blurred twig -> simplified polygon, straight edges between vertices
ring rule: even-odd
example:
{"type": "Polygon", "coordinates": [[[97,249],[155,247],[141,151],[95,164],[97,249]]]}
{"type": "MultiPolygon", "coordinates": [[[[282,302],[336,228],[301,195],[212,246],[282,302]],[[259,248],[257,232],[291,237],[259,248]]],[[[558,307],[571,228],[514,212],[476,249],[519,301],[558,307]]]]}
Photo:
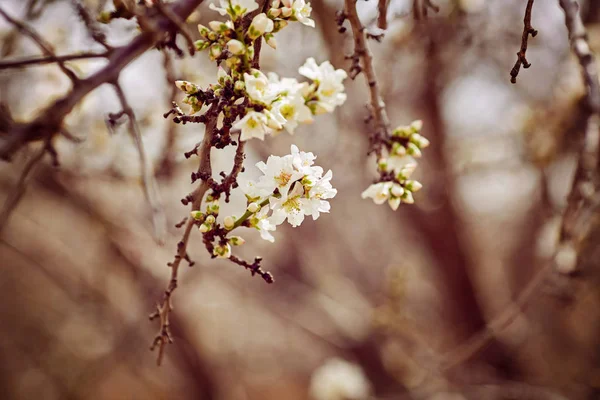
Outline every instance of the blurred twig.
{"type": "Polygon", "coordinates": [[[129,104],[123,91],[119,83],[116,80],[113,84],[124,113],[128,118],[129,131],[137,150],[140,160],[142,182],[146,199],[151,208],[155,239],[160,243],[164,242],[166,230],[166,218],[162,204],[159,195],[156,181],[152,170],[149,166],[141,136],[134,112],[129,104]]]}
{"type": "Polygon", "coordinates": [[[79,80],[73,71],[64,64],[64,60],[57,58],[51,45],[36,32],[25,24],[11,17],[0,7],[0,15],[2,15],[6,21],[15,26],[22,34],[31,38],[35,42],[45,55],[57,63],[59,67],[66,76],[75,84],[79,81],[79,80]]]}
{"type": "Polygon", "coordinates": [[[43,65],[52,63],[94,58],[105,58],[109,56],[108,52],[101,53],[85,52],[81,53],[59,56],[47,56],[18,60],[0,61],[0,69],[20,68],[28,66],[43,65]]]}

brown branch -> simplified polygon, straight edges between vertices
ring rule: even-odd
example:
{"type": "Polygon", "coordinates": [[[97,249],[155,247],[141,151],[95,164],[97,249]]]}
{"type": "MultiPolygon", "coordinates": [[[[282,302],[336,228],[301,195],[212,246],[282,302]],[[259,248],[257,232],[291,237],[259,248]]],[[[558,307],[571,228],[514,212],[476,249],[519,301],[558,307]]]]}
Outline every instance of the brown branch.
{"type": "Polygon", "coordinates": [[[517,54],[517,60],[510,73],[511,77],[511,81],[514,85],[516,83],[516,79],[519,73],[521,65],[525,68],[529,68],[531,65],[526,58],[526,53],[528,45],[528,39],[530,34],[533,38],[537,35],[538,31],[532,28],[531,23],[531,16],[534,0],[528,0],[526,7],[524,19],[524,26],[520,51],[517,54]]]}
{"type": "Polygon", "coordinates": [[[176,14],[172,12],[169,8],[164,6],[160,0],[155,3],[155,6],[161,14],[165,17],[176,27],[176,31],[180,33],[184,38],[188,45],[188,51],[192,57],[195,53],[195,49],[194,40],[185,25],[185,21],[176,14]]]}
{"type": "Polygon", "coordinates": [[[33,40],[47,57],[53,58],[63,72],[74,84],[78,82],[79,79],[72,70],[67,67],[62,60],[58,60],[51,45],[47,42],[34,30],[23,23],[11,17],[0,7],[0,13],[8,22],[16,27],[23,35],[27,36],[33,40]]]}
{"type": "Polygon", "coordinates": [[[162,204],[159,195],[156,181],[152,170],[149,166],[141,136],[135,115],[119,83],[116,80],[113,85],[123,109],[123,113],[128,116],[128,124],[129,132],[133,140],[140,159],[140,163],[142,182],[146,199],[151,208],[155,240],[160,243],[163,243],[166,233],[166,218],[162,204]]]}
{"type": "Polygon", "coordinates": [[[355,47],[353,56],[351,56],[353,63],[351,68],[350,77],[354,79],[360,72],[363,72],[369,88],[370,96],[370,105],[376,131],[374,133],[372,139],[372,143],[376,144],[375,149],[378,156],[381,156],[381,146],[376,143],[381,143],[381,140],[389,135],[390,124],[383,99],[381,95],[377,77],[373,65],[373,57],[367,42],[366,31],[359,18],[356,7],[356,0],[345,0],[345,15],[350,23],[353,34],[355,47]],[[360,61],[360,60],[362,60],[362,67],[360,61]]]}
{"type": "MultiPolygon", "coordinates": [[[[60,129],[64,119],[83,98],[102,84],[115,81],[124,67],[158,43],[165,32],[172,28],[172,23],[165,17],[158,16],[156,21],[157,29],[144,31],[125,46],[116,48],[109,58],[109,63],[97,72],[87,78],[80,81],[66,94],[41,111],[35,119],[28,123],[22,124],[7,135],[0,135],[0,159],[10,160],[14,153],[29,142],[38,140],[56,134],[60,129]]],[[[204,0],[180,0],[169,6],[173,13],[184,21],[204,0]]]]}
{"type": "Polygon", "coordinates": [[[84,59],[97,58],[107,58],[110,56],[110,52],[98,53],[87,52],[60,56],[47,56],[18,60],[0,61],[0,70],[4,69],[17,68],[55,63],[84,59]]]}
{"type": "Polygon", "coordinates": [[[72,3],[77,13],[82,21],[85,25],[93,40],[100,44],[108,51],[112,50],[112,46],[109,45],[106,40],[106,36],[98,25],[98,23],[90,14],[88,10],[81,0],[72,0],[72,3]]]}
{"type": "Polygon", "coordinates": [[[390,0],[379,0],[378,3],[378,8],[377,27],[384,30],[387,29],[388,24],[387,23],[387,12],[390,0]]]}
{"type": "MultiPolygon", "coordinates": [[[[171,269],[171,276],[161,303],[157,304],[156,311],[149,316],[151,321],[158,317],[160,321],[159,330],[150,348],[151,350],[158,349],[157,364],[160,365],[164,355],[165,346],[170,343],[174,343],[170,332],[169,319],[172,308],[172,294],[177,287],[178,283],[178,273],[180,265],[182,259],[188,260],[190,266],[194,264],[189,259],[187,248],[192,229],[195,225],[195,219],[189,218],[185,226],[185,230],[182,238],[177,245],[177,252],[172,263],[168,264],[171,269]]],[[[198,152],[200,160],[200,165],[199,170],[208,177],[212,176],[211,158],[210,153],[211,149],[217,122],[217,107],[213,106],[207,112],[209,119],[206,125],[205,133],[198,152]]],[[[190,196],[192,199],[191,206],[191,210],[199,210],[204,196],[209,187],[208,179],[202,181],[190,196]]]]}

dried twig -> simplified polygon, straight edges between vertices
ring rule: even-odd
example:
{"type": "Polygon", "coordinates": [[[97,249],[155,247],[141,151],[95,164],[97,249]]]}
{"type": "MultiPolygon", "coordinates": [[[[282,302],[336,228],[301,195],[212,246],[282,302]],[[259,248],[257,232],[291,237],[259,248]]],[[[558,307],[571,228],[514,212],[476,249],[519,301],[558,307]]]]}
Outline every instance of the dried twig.
{"type": "Polygon", "coordinates": [[[123,91],[119,83],[115,81],[113,85],[123,109],[122,111],[128,118],[128,125],[130,134],[135,144],[140,160],[142,182],[146,199],[151,208],[155,239],[160,243],[162,243],[166,234],[166,218],[162,204],[159,195],[156,181],[151,168],[149,167],[141,136],[133,110],[129,104],[123,91]]]}
{"type": "Polygon", "coordinates": [[[537,35],[538,31],[532,28],[531,23],[531,16],[534,0],[528,0],[526,7],[524,19],[524,26],[520,51],[517,54],[517,60],[510,73],[511,77],[511,81],[514,85],[516,83],[516,79],[519,73],[521,65],[525,68],[529,68],[531,65],[526,58],[526,53],[528,45],[528,39],[530,34],[533,38],[537,35]]]}
{"type": "Polygon", "coordinates": [[[112,46],[109,45],[106,40],[106,35],[102,31],[98,25],[97,21],[91,16],[85,5],[79,0],[72,0],[72,3],[81,20],[83,21],[87,29],[91,36],[95,41],[101,45],[108,51],[112,51],[112,46]]]}

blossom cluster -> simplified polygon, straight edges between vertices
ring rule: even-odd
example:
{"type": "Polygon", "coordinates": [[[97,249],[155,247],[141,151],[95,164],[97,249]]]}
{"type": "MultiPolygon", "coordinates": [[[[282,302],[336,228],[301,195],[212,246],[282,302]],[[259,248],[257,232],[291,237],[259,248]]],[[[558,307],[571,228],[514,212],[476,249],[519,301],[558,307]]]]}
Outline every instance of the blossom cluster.
{"type": "Polygon", "coordinates": [[[225,111],[235,122],[232,127],[241,131],[241,141],[256,138],[263,140],[266,135],[273,135],[285,130],[292,135],[299,124],[313,122],[313,116],[333,111],[346,100],[343,83],[348,74],[343,70],[334,68],[328,60],[318,65],[312,57],[298,70],[300,74],[308,78],[312,82],[299,82],[293,78],[281,78],[272,72],[267,75],[252,67],[255,41],[262,36],[271,47],[276,47],[274,34],[287,25],[288,21],[298,21],[308,26],[314,26],[314,21],[310,18],[311,6],[303,0],[274,0],[268,13],[260,13],[253,17],[244,34],[241,21],[248,13],[257,9],[258,5],[254,0],[220,0],[220,8],[211,3],[211,8],[231,18],[227,22],[211,21],[208,28],[199,24],[199,31],[202,38],[195,44],[199,50],[208,49],[210,58],[225,66],[220,66],[218,72],[218,82],[205,90],[190,82],[177,80],[176,86],[187,95],[183,102],[190,105],[192,114],[201,111],[206,101],[216,96],[226,94],[231,105],[225,111]]]}
{"type": "Polygon", "coordinates": [[[413,194],[422,188],[422,183],[409,179],[417,166],[416,158],[420,158],[422,154],[421,150],[429,146],[429,141],[420,134],[422,127],[422,121],[418,120],[413,122],[408,126],[400,126],[393,131],[386,146],[385,152],[378,160],[378,168],[380,175],[380,179],[368,187],[362,194],[362,198],[372,198],[375,204],[382,204],[387,201],[393,210],[397,210],[401,203],[413,204],[414,200],[413,194]]]}
{"type": "Polygon", "coordinates": [[[313,165],[316,157],[313,153],[300,151],[296,146],[291,145],[291,154],[282,157],[270,155],[266,162],[260,162],[255,165],[264,174],[256,181],[248,181],[244,189],[247,201],[246,211],[241,217],[226,216],[221,225],[216,219],[219,213],[219,201],[211,196],[206,197],[204,213],[198,210],[192,211],[191,216],[198,221],[200,231],[205,234],[213,232],[218,241],[214,246],[213,255],[222,258],[231,257],[231,246],[243,245],[246,241],[239,236],[230,236],[231,231],[242,226],[257,229],[263,239],[273,242],[274,238],[271,232],[276,230],[276,227],[286,221],[293,227],[299,226],[307,215],[315,220],[323,213],[329,212],[330,208],[329,200],[337,194],[337,190],[331,185],[332,171],[330,170],[325,173],[321,167],[313,165]]]}

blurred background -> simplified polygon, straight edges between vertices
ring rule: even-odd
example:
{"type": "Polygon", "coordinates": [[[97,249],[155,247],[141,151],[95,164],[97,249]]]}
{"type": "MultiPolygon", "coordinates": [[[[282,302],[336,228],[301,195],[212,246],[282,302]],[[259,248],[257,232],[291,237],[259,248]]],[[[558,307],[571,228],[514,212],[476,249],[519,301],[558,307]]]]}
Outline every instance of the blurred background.
{"type": "MultiPolygon", "coordinates": [[[[600,399],[600,273],[592,267],[578,278],[551,272],[522,300],[555,250],[560,220],[573,175],[578,139],[583,129],[583,89],[578,65],[569,50],[563,12],[556,1],[536,1],[531,23],[540,33],[530,41],[527,56],[533,67],[522,70],[514,86],[509,75],[520,46],[526,0],[435,0],[441,10],[418,22],[412,15],[413,0],[391,0],[385,39],[370,44],[393,126],[424,120],[423,135],[431,141],[415,176],[425,184],[414,205],[402,205],[397,213],[359,197],[374,178],[374,160],[367,156],[367,92],[363,75],[345,82],[349,99],[341,108],[290,135],[250,142],[243,181],[259,174],[253,164],[271,154],[286,155],[292,142],[318,156],[317,164],[333,171],[333,185],[339,190],[330,212],[297,228],[281,226],[273,244],[263,241],[255,231],[243,232],[248,243],[238,251],[248,259],[260,254],[276,282],[271,286],[228,261],[211,260],[196,233],[189,249],[196,266],[182,268],[171,322],[175,343],[168,346],[161,368],[149,348],[159,326],[147,318],[162,294],[171,272],[167,267],[182,233],[173,226],[190,212],[179,200],[192,190],[188,180],[198,161],[182,157],[204,135],[200,125],[179,126],[162,118],[173,100],[182,100],[171,82],[182,78],[206,87],[217,75],[204,53],[182,59],[152,49],[126,68],[119,79],[139,121],[144,143],[156,176],[169,227],[166,244],[156,244],[140,181],[139,158],[125,126],[107,129],[106,116],[121,109],[113,90],[105,84],[84,99],[67,118],[68,131],[86,139],[80,145],[60,139],[55,142],[61,165],[56,169],[46,157],[35,169],[24,196],[0,232],[0,399],[259,399],[263,400],[462,399],[600,399]]],[[[352,43],[350,33],[340,34],[334,20],[342,0],[311,1],[316,29],[293,23],[278,36],[279,51],[263,48],[262,69],[298,78],[297,69],[309,56],[348,69],[352,43]]],[[[89,37],[70,0],[1,0],[1,8],[31,25],[62,54],[103,49],[89,37]]],[[[69,82],[56,65],[0,70],[0,102],[7,104],[16,121],[26,121],[69,89],[69,82]]],[[[38,47],[4,20],[0,20],[0,61],[40,55],[38,47]]],[[[5,201],[16,187],[22,168],[34,153],[35,144],[8,163],[0,162],[0,201],[5,201]]],[[[593,49],[600,49],[600,3],[594,0],[579,1],[593,49]]],[[[116,20],[102,28],[112,45],[124,45],[139,32],[134,21],[116,20]]],[[[205,2],[190,18],[190,31],[196,34],[195,24],[221,18],[205,2]]],[[[375,27],[377,1],[358,2],[362,21],[369,29],[375,27]]],[[[89,75],[105,64],[103,58],[70,62],[80,75],[89,75]]],[[[230,170],[232,151],[214,153],[213,171],[230,170]]],[[[111,1],[85,0],[94,14],[114,8],[111,1]]],[[[232,197],[231,211],[246,204],[238,192],[232,197]]]]}

